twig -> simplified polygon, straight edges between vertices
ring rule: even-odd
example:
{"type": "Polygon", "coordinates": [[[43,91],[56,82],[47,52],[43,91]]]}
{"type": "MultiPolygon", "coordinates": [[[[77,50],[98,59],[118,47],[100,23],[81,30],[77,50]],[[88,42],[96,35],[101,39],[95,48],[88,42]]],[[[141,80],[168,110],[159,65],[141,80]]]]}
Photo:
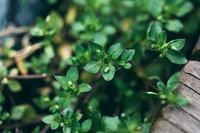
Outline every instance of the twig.
{"type": "Polygon", "coordinates": [[[49,130],[50,126],[51,125],[46,125],[41,132],[41,133],[45,133],[49,130]]]}
{"type": "Polygon", "coordinates": [[[6,36],[13,34],[18,34],[27,33],[32,26],[29,26],[25,27],[9,27],[3,30],[0,35],[0,38],[6,36]]]}
{"type": "Polygon", "coordinates": [[[43,74],[41,75],[26,75],[12,76],[5,76],[5,78],[12,79],[40,79],[53,76],[52,74],[43,74]]]}
{"type": "Polygon", "coordinates": [[[15,64],[18,59],[23,60],[27,58],[28,57],[37,50],[41,48],[42,47],[41,43],[38,43],[34,44],[30,46],[28,46],[16,52],[13,56],[14,60],[12,60],[5,64],[5,67],[9,67],[15,64]]]}
{"type": "Polygon", "coordinates": [[[8,130],[13,129],[17,127],[25,127],[25,126],[34,124],[42,122],[41,121],[41,119],[45,116],[39,116],[41,117],[37,117],[36,119],[29,120],[31,121],[27,121],[20,123],[13,124],[7,125],[1,125],[1,129],[5,129],[8,130]]]}

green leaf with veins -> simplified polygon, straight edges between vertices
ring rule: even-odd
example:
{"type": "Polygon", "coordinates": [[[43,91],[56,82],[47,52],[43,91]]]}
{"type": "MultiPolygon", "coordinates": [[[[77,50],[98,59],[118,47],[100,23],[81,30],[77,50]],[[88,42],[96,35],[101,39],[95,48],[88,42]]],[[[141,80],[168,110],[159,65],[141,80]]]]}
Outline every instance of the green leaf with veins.
{"type": "Polygon", "coordinates": [[[190,102],[188,99],[182,96],[178,95],[177,97],[176,95],[176,104],[181,107],[189,104],[190,102]]]}
{"type": "Polygon", "coordinates": [[[179,64],[186,64],[188,61],[187,60],[181,52],[174,50],[169,50],[166,52],[166,56],[172,63],[179,64]]]}
{"type": "Polygon", "coordinates": [[[101,71],[103,78],[107,81],[109,81],[113,79],[115,72],[115,67],[110,64],[107,65],[106,63],[102,68],[101,71]]]}
{"type": "Polygon", "coordinates": [[[148,34],[149,38],[153,41],[156,41],[156,39],[160,32],[161,34],[162,30],[160,26],[156,23],[155,22],[151,24],[150,29],[148,34]]]}
{"type": "Polygon", "coordinates": [[[164,83],[162,82],[157,82],[157,86],[160,91],[167,95],[169,94],[169,92],[166,87],[164,83]]]}
{"type": "Polygon", "coordinates": [[[164,44],[165,43],[167,38],[166,31],[161,31],[163,32],[160,32],[156,38],[155,43],[156,41],[156,44],[160,46],[164,44]]]}
{"type": "Polygon", "coordinates": [[[78,95],[79,95],[83,92],[87,92],[91,90],[91,86],[87,84],[83,83],[82,82],[79,86],[78,84],[78,95]]]}
{"type": "Polygon", "coordinates": [[[92,121],[89,119],[84,121],[83,121],[81,125],[82,131],[84,132],[88,132],[90,129],[92,125],[92,121]]]}
{"type": "Polygon", "coordinates": [[[41,120],[45,123],[48,124],[52,124],[55,120],[55,116],[53,115],[49,115],[45,117],[41,120]]]}
{"type": "Polygon", "coordinates": [[[71,128],[67,126],[64,126],[63,129],[63,133],[71,133],[71,128]]]}
{"type": "Polygon", "coordinates": [[[175,12],[175,15],[179,17],[181,17],[188,13],[194,8],[193,4],[189,1],[185,1],[184,3],[179,6],[181,7],[179,7],[177,12],[175,12]]]}
{"type": "Polygon", "coordinates": [[[167,21],[165,26],[166,28],[166,29],[170,30],[168,31],[178,32],[183,28],[183,24],[177,19],[173,19],[175,20],[169,20],[167,21]]]}
{"type": "Polygon", "coordinates": [[[116,59],[121,55],[123,51],[123,47],[122,47],[121,43],[117,43],[112,45],[108,48],[108,55],[111,56],[112,59],[116,59]]]}
{"type": "Polygon", "coordinates": [[[77,82],[79,76],[78,71],[79,70],[75,67],[72,67],[67,71],[66,75],[66,79],[67,77],[68,81],[72,81],[73,83],[77,82]]]}
{"type": "Polygon", "coordinates": [[[72,102],[68,101],[70,100],[64,97],[62,98],[60,98],[58,102],[58,103],[61,108],[65,108],[64,109],[69,107],[71,103],[72,102]]]}
{"type": "Polygon", "coordinates": [[[86,69],[86,71],[94,74],[98,72],[100,70],[101,66],[102,65],[95,61],[90,61],[89,64],[88,62],[84,68],[85,71],[86,69]]]}
{"type": "Polygon", "coordinates": [[[167,86],[168,90],[172,91],[176,89],[178,86],[180,74],[180,72],[178,72],[176,73],[170,77],[168,81],[167,82],[167,86]]]}
{"type": "Polygon", "coordinates": [[[178,51],[182,49],[184,47],[185,43],[185,39],[176,39],[174,40],[173,40],[168,43],[171,47],[176,47],[174,48],[178,51]]]}
{"type": "Polygon", "coordinates": [[[122,61],[123,60],[128,61],[132,60],[133,57],[135,53],[135,51],[136,50],[132,49],[127,50],[125,48],[121,56],[122,61]]]}
{"type": "Polygon", "coordinates": [[[64,116],[68,119],[70,119],[72,117],[73,113],[73,109],[70,107],[69,107],[66,112],[66,116],[64,116]]]}
{"type": "Polygon", "coordinates": [[[62,76],[54,76],[56,79],[61,85],[64,89],[67,89],[68,87],[68,79],[66,77],[62,76]]]}
{"type": "Polygon", "coordinates": [[[104,57],[104,53],[105,53],[104,49],[101,45],[94,43],[90,43],[89,46],[89,50],[94,59],[99,60],[104,57]]]}

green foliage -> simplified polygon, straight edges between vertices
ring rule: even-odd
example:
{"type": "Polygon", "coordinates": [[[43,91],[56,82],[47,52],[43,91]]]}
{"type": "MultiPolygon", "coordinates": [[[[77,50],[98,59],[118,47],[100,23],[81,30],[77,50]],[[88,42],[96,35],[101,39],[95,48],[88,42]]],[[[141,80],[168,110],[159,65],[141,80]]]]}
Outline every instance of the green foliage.
{"type": "MultiPolygon", "coordinates": [[[[31,123],[43,116],[42,121],[50,127],[47,132],[80,133],[94,132],[99,133],[149,133],[152,124],[156,118],[158,105],[167,103],[173,106],[186,106],[190,101],[185,97],[174,93],[178,85],[179,72],[171,74],[181,69],[176,65],[182,65],[188,62],[184,55],[189,53],[190,45],[188,42],[192,43],[196,38],[199,27],[199,6],[194,4],[200,3],[187,0],[79,0],[64,1],[52,0],[46,1],[54,7],[54,11],[50,11],[45,18],[38,18],[34,27],[30,28],[30,35],[22,33],[18,36],[6,37],[0,44],[0,125],[5,126],[27,123],[24,127],[19,127],[20,133],[22,130],[33,133],[38,133],[43,131],[47,126],[43,124],[38,124],[31,125],[31,123]],[[186,50],[180,51],[187,45],[186,50]]],[[[3,131],[8,133],[11,131],[3,131]]]]}
{"type": "Polygon", "coordinates": [[[72,93],[79,95],[84,92],[87,92],[91,90],[91,86],[87,84],[83,83],[82,83],[77,86],[76,82],[77,82],[79,75],[78,76],[78,71],[76,67],[71,67],[67,72],[65,77],[63,76],[55,76],[56,79],[67,92],[72,93]]]}
{"type": "Polygon", "coordinates": [[[145,93],[145,94],[153,96],[161,99],[163,101],[161,101],[164,105],[167,101],[168,102],[173,106],[177,105],[180,106],[184,106],[190,103],[189,99],[186,98],[182,96],[175,94],[173,94],[173,92],[178,86],[178,82],[180,81],[178,81],[180,74],[180,72],[178,72],[176,73],[169,78],[167,82],[167,85],[166,85],[162,82],[161,81],[157,82],[157,87],[160,91],[160,93],[148,92],[145,93]]]}
{"type": "MultiPolygon", "coordinates": [[[[179,64],[186,64],[188,62],[184,55],[178,50],[180,50],[182,49],[185,43],[185,40],[183,39],[179,39],[173,40],[167,43],[166,40],[167,36],[165,31],[162,31],[161,27],[158,24],[154,23],[152,24],[151,24],[149,32],[149,38],[156,44],[152,44],[151,47],[157,51],[161,52],[160,56],[161,58],[166,56],[172,63],[179,64]]],[[[172,29],[174,29],[173,27],[172,29]]]]}
{"type": "Polygon", "coordinates": [[[100,45],[95,43],[91,43],[89,46],[89,50],[92,56],[95,60],[96,61],[90,61],[89,64],[88,62],[84,68],[86,71],[91,73],[96,74],[101,68],[101,73],[103,77],[106,81],[108,81],[112,80],[115,74],[115,71],[122,68],[123,67],[126,69],[130,69],[132,65],[129,63],[128,62],[132,60],[133,56],[134,56],[135,50],[131,49],[126,50],[125,48],[124,50],[121,43],[117,43],[110,46],[108,49],[107,53],[106,54],[104,48],[100,45]]]}

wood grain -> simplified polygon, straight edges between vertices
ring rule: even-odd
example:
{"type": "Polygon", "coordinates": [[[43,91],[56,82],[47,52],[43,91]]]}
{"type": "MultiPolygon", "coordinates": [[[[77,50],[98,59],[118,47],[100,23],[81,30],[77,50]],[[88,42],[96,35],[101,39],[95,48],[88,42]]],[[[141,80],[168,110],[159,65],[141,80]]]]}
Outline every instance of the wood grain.
{"type": "Polygon", "coordinates": [[[186,97],[190,99],[191,100],[191,104],[187,106],[183,107],[175,107],[173,108],[168,105],[162,109],[161,114],[158,120],[157,119],[151,130],[152,133],[200,133],[200,62],[196,61],[189,61],[185,66],[181,72],[181,74],[179,80],[179,84],[178,88],[177,93],[186,97]]]}

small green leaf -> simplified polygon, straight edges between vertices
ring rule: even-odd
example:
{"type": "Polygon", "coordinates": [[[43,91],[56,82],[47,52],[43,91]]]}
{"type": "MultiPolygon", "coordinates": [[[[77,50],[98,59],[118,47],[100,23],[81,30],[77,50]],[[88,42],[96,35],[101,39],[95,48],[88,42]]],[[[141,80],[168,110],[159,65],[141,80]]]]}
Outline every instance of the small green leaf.
{"type": "Polygon", "coordinates": [[[183,24],[177,19],[173,19],[175,20],[169,20],[167,21],[165,26],[166,28],[166,29],[170,30],[168,31],[178,32],[183,28],[183,24]]]}
{"type": "Polygon", "coordinates": [[[156,23],[155,22],[151,24],[150,29],[148,34],[149,38],[153,41],[156,41],[156,39],[160,32],[161,34],[162,30],[160,26],[156,23]]]}
{"type": "Polygon", "coordinates": [[[161,45],[160,46],[164,44],[165,43],[167,38],[166,31],[163,31],[159,33],[155,41],[157,45],[161,45]]]}
{"type": "Polygon", "coordinates": [[[59,127],[59,123],[55,122],[54,121],[51,125],[51,129],[54,130],[58,128],[59,127]]]}
{"type": "Polygon", "coordinates": [[[105,116],[107,117],[103,117],[102,122],[103,120],[103,126],[105,131],[108,132],[117,132],[120,122],[118,118],[119,117],[111,117],[105,116]]]}
{"type": "Polygon", "coordinates": [[[54,12],[50,12],[48,16],[46,18],[46,25],[51,28],[57,31],[59,31],[61,28],[62,30],[62,28],[64,25],[63,19],[62,18],[57,12],[53,11],[54,12]]]}
{"type": "Polygon", "coordinates": [[[0,120],[1,118],[1,120],[5,120],[9,117],[9,113],[7,112],[2,112],[4,113],[1,112],[0,120]]]}
{"type": "Polygon", "coordinates": [[[42,119],[43,122],[47,124],[51,124],[55,122],[55,118],[54,115],[49,115],[45,117],[42,119]]]}
{"type": "Polygon", "coordinates": [[[69,100],[69,99],[62,97],[64,98],[60,98],[58,102],[59,106],[64,109],[69,107],[71,103],[69,100]]]}
{"type": "Polygon", "coordinates": [[[112,59],[116,59],[121,55],[123,51],[123,47],[122,47],[121,43],[118,43],[111,45],[108,50],[108,55],[111,56],[112,59]]]}
{"type": "Polygon", "coordinates": [[[67,119],[71,118],[73,113],[73,109],[70,107],[69,107],[66,112],[66,118],[69,118],[67,119]]]}
{"type": "Polygon", "coordinates": [[[171,91],[175,90],[178,86],[179,76],[180,76],[180,72],[178,72],[176,73],[170,77],[170,78],[167,82],[167,88],[171,91]]]}
{"type": "Polygon", "coordinates": [[[158,17],[161,13],[163,8],[162,5],[162,1],[160,0],[150,0],[149,3],[150,1],[149,6],[149,10],[151,14],[155,17],[158,17]]]}
{"type": "Polygon", "coordinates": [[[140,133],[149,133],[150,131],[150,129],[151,125],[146,124],[148,123],[143,123],[141,126],[142,129],[140,133]]]}
{"type": "Polygon", "coordinates": [[[74,47],[74,52],[76,56],[81,56],[85,51],[84,47],[82,45],[78,44],[77,43],[74,47]]]}
{"type": "Polygon", "coordinates": [[[31,105],[27,104],[20,104],[22,105],[18,105],[13,107],[11,112],[11,116],[10,118],[14,120],[28,120],[36,117],[37,115],[35,110],[31,105]]]}
{"type": "Polygon", "coordinates": [[[90,43],[89,48],[89,50],[94,59],[99,60],[102,58],[103,58],[104,54],[104,49],[101,45],[94,43],[90,43]]]}
{"type": "Polygon", "coordinates": [[[83,115],[80,113],[76,113],[72,116],[78,121],[82,118],[83,115]]]}
{"type": "Polygon", "coordinates": [[[79,76],[78,71],[79,70],[75,67],[72,67],[67,71],[66,75],[66,79],[67,77],[68,81],[72,81],[73,83],[77,82],[79,76]]]}
{"type": "Polygon", "coordinates": [[[109,65],[105,64],[102,68],[101,71],[103,78],[107,81],[109,81],[113,79],[115,72],[115,67],[110,64],[109,65]]]}
{"type": "Polygon", "coordinates": [[[180,95],[176,96],[176,104],[181,107],[189,104],[190,102],[188,99],[182,96],[178,96],[180,95]]]}
{"type": "Polygon", "coordinates": [[[162,82],[157,82],[157,86],[159,90],[165,94],[168,94],[169,93],[167,89],[166,88],[165,84],[162,82]]]}
{"type": "Polygon", "coordinates": [[[71,133],[71,128],[66,126],[64,126],[63,129],[63,133],[71,133]]]}
{"type": "Polygon", "coordinates": [[[78,130],[80,130],[80,126],[79,122],[74,119],[72,119],[71,122],[71,127],[72,133],[74,133],[78,130]]]}
{"type": "Polygon", "coordinates": [[[90,129],[92,125],[92,121],[89,119],[84,121],[83,121],[81,125],[82,131],[84,132],[88,132],[90,129]]]}
{"type": "Polygon", "coordinates": [[[127,50],[125,48],[121,56],[122,61],[123,60],[128,61],[132,60],[133,57],[135,53],[135,51],[136,50],[132,49],[127,50]]]}
{"type": "Polygon", "coordinates": [[[95,74],[96,73],[100,70],[101,66],[98,62],[94,61],[90,61],[89,64],[88,62],[84,68],[84,70],[88,71],[86,72],[94,73],[95,74]]]}
{"type": "Polygon", "coordinates": [[[194,8],[193,4],[189,1],[185,1],[184,3],[179,6],[181,7],[179,7],[177,12],[175,12],[176,16],[181,17],[188,13],[194,8]]]}
{"type": "Polygon", "coordinates": [[[82,82],[79,86],[78,84],[78,95],[79,95],[83,92],[87,92],[91,90],[91,86],[87,84],[83,83],[82,82]]]}
{"type": "Polygon", "coordinates": [[[144,95],[148,97],[157,98],[158,98],[158,94],[154,92],[144,92],[144,95]]]}
{"type": "Polygon", "coordinates": [[[140,114],[139,113],[135,113],[133,116],[129,117],[127,123],[128,127],[133,127],[137,128],[139,125],[141,121],[141,119],[142,119],[140,114]]]}
{"type": "Polygon", "coordinates": [[[103,46],[105,46],[106,42],[107,44],[108,39],[106,35],[102,33],[98,33],[94,34],[94,37],[93,42],[100,44],[103,46]]]}
{"type": "Polygon", "coordinates": [[[8,82],[8,86],[10,90],[10,91],[14,92],[18,92],[21,91],[22,87],[20,83],[16,80],[9,80],[8,82]]]}
{"type": "Polygon", "coordinates": [[[186,64],[188,61],[187,60],[181,52],[174,50],[168,50],[166,54],[167,58],[173,63],[178,64],[186,64]]]}
{"type": "Polygon", "coordinates": [[[126,69],[130,69],[132,66],[130,63],[126,63],[123,67],[126,69]]]}
{"type": "Polygon", "coordinates": [[[178,51],[182,49],[185,44],[185,39],[177,39],[170,41],[169,44],[172,48],[174,46],[178,51]]]}
{"type": "Polygon", "coordinates": [[[68,80],[66,77],[60,76],[54,76],[59,83],[60,83],[63,88],[67,89],[68,85],[68,82],[67,84],[68,80]]]}

